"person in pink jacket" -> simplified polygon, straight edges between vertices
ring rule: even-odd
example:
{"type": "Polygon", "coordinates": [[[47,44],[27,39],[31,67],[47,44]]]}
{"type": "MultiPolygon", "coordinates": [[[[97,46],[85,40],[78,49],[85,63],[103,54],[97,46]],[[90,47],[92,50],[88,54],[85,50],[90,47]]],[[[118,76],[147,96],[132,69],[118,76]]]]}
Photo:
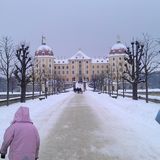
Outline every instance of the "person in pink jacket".
{"type": "Polygon", "coordinates": [[[1,158],[5,158],[5,155],[7,154],[7,150],[9,146],[9,160],[34,160],[38,159],[38,155],[40,143],[39,135],[37,130],[30,118],[29,113],[29,108],[25,107],[20,107],[16,113],[15,114],[14,119],[10,126],[6,129],[4,136],[4,138],[0,151],[1,154],[1,158]]]}

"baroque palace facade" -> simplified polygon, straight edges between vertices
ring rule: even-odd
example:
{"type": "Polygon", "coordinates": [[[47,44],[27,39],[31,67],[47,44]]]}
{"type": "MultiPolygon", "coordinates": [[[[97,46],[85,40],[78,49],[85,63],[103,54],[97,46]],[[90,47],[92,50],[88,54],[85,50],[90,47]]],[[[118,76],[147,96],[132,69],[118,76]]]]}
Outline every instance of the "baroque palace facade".
{"type": "Polygon", "coordinates": [[[116,83],[117,77],[119,81],[120,80],[125,69],[125,63],[126,63],[124,59],[125,56],[126,46],[124,45],[119,41],[115,44],[112,47],[109,54],[104,58],[92,58],[88,56],[80,49],[71,57],[67,59],[57,59],[53,53],[53,50],[42,41],[42,45],[36,50],[35,55],[34,67],[37,80],[38,79],[44,80],[48,81],[52,79],[56,76],[63,80],[66,83],[72,83],[76,81],[87,82],[91,82],[95,76],[104,75],[110,75],[111,78],[112,76],[112,81],[116,83]]]}

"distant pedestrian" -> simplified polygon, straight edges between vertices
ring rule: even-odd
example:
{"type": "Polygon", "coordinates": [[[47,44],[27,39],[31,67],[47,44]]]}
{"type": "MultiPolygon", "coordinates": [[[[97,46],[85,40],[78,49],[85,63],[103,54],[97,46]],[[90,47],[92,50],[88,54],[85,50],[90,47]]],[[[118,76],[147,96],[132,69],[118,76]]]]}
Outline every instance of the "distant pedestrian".
{"type": "Polygon", "coordinates": [[[1,156],[1,158],[5,158],[5,155],[7,154],[7,150],[9,146],[9,160],[34,160],[38,159],[39,148],[40,142],[39,135],[37,130],[30,118],[29,113],[29,108],[25,107],[20,107],[16,113],[15,114],[13,121],[10,126],[6,129],[4,136],[4,139],[0,150],[1,156]]]}

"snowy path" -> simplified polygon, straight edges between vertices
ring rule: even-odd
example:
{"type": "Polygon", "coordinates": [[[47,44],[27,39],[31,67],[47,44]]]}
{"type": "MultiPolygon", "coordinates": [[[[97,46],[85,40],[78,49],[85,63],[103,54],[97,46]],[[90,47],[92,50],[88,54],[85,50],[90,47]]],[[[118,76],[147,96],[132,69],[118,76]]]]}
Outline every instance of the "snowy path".
{"type": "Polygon", "coordinates": [[[106,156],[100,153],[94,152],[94,146],[99,147],[97,146],[102,144],[101,143],[98,138],[94,134],[96,130],[99,130],[99,126],[98,121],[96,117],[88,104],[84,95],[74,95],[76,96],[72,98],[67,105],[68,107],[65,109],[56,125],[51,132],[48,137],[45,143],[46,144],[43,144],[41,148],[40,159],[45,160],[52,160],[50,159],[57,160],[106,160],[106,156]]]}
{"type": "MultiPolygon", "coordinates": [[[[107,105],[107,98],[104,103],[102,95],[93,95],[93,93],[89,92],[82,95],[76,95],[69,100],[65,105],[64,109],[57,122],[51,130],[48,136],[42,145],[41,144],[40,160],[147,160],[158,160],[160,155],[159,146],[154,140],[155,137],[149,137],[154,135],[154,134],[147,133],[148,126],[145,128],[141,123],[137,126],[142,128],[142,130],[145,129],[144,131],[137,130],[138,128],[131,125],[138,123],[133,119],[131,120],[132,117],[127,116],[127,109],[122,110],[121,105],[118,109],[118,106],[111,105],[111,98],[107,105]],[[128,119],[128,122],[125,117],[118,116],[117,111],[119,114],[126,115],[128,119]],[[146,132],[146,135],[140,135],[146,132]],[[97,98],[101,96],[101,100],[97,98]]],[[[158,130],[155,135],[158,134],[160,130],[158,130]]]]}

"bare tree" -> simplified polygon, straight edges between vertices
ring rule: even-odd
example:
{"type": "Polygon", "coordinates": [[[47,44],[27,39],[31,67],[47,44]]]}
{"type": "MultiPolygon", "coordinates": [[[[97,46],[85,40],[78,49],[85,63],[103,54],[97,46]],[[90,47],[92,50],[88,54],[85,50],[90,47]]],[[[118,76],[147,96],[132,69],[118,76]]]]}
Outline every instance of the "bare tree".
{"type": "Polygon", "coordinates": [[[55,95],[55,88],[54,90],[55,86],[55,78],[56,74],[52,72],[51,79],[52,91],[51,95],[52,94],[53,96],[53,92],[55,95]]]}
{"type": "Polygon", "coordinates": [[[36,76],[35,75],[35,69],[32,61],[31,75],[32,85],[32,99],[34,99],[35,87],[36,76]]]}
{"type": "Polygon", "coordinates": [[[121,81],[121,79],[118,66],[116,66],[116,85],[117,83],[116,90],[116,94],[118,98],[119,85],[119,84],[121,81]]]}
{"type": "Polygon", "coordinates": [[[31,62],[31,58],[29,54],[29,46],[24,43],[22,44],[21,44],[19,48],[16,51],[16,56],[19,63],[15,65],[16,67],[14,74],[15,73],[16,80],[17,79],[20,84],[21,90],[21,102],[25,102],[26,88],[27,85],[30,81],[32,75],[31,74],[30,69],[32,65],[31,62]]]}
{"type": "Polygon", "coordinates": [[[96,91],[96,87],[97,75],[95,74],[92,75],[92,81],[91,79],[93,87],[93,91],[96,91]]]}
{"type": "Polygon", "coordinates": [[[15,66],[14,68],[15,64],[15,58],[13,41],[10,39],[12,38],[10,38],[6,36],[7,37],[3,37],[0,41],[0,71],[2,75],[6,78],[7,84],[7,107],[9,104],[9,98],[10,82],[10,77],[11,79],[15,66]]]}
{"type": "Polygon", "coordinates": [[[17,86],[17,81],[13,75],[10,79],[10,83],[9,87],[10,85],[9,89],[10,87],[10,92],[12,92],[12,95],[14,90],[17,86]]]}
{"type": "Polygon", "coordinates": [[[48,85],[49,79],[50,77],[48,73],[48,72],[47,68],[45,72],[45,70],[43,70],[43,76],[42,81],[43,79],[44,87],[45,96],[47,99],[48,92],[48,88],[49,90],[48,85]]]}
{"type": "Polygon", "coordinates": [[[154,39],[153,39],[147,34],[143,34],[143,38],[144,50],[144,55],[142,59],[142,62],[144,66],[144,72],[145,80],[146,96],[146,101],[148,104],[148,83],[149,75],[157,69],[160,64],[158,60],[159,52],[157,50],[157,44],[156,44],[154,39]]]}
{"type": "Polygon", "coordinates": [[[42,68],[39,68],[36,73],[36,82],[38,82],[39,86],[39,95],[43,94],[42,93],[42,87],[43,77],[43,73],[41,69],[42,68]]]}
{"type": "Polygon", "coordinates": [[[129,47],[128,47],[126,52],[127,56],[126,55],[125,59],[127,63],[125,64],[126,70],[124,73],[124,77],[122,77],[132,85],[132,97],[135,101],[136,100],[138,99],[137,92],[138,84],[142,82],[144,82],[144,80],[142,80],[142,72],[144,68],[144,65],[142,63],[142,59],[144,55],[143,49],[144,51],[144,45],[140,44],[140,42],[136,41],[131,43],[131,51],[129,47]]]}

